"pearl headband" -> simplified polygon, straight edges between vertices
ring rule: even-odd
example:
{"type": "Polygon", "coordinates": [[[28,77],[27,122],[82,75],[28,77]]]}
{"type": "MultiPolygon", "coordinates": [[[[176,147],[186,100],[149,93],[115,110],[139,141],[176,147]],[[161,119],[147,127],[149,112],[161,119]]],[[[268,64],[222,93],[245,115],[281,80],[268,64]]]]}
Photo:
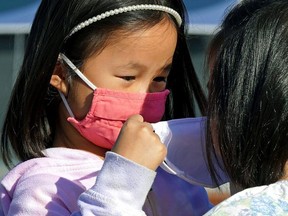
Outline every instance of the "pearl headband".
{"type": "Polygon", "coordinates": [[[114,15],[131,11],[142,10],[151,10],[162,11],[171,14],[176,20],[179,26],[181,26],[182,22],[181,16],[180,16],[178,12],[171,8],[164,6],[160,5],[144,4],[139,4],[141,5],[136,5],[124,7],[108,11],[105,12],[99,15],[93,17],[83,22],[82,22],[73,28],[70,33],[66,36],[66,39],[70,37],[77,32],[93,23],[106,18],[110,16],[114,15]]]}

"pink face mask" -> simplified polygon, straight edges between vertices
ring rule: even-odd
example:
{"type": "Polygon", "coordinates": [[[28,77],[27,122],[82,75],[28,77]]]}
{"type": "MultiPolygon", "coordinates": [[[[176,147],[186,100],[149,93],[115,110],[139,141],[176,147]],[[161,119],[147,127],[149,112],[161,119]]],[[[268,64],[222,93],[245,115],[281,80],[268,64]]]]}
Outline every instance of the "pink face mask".
{"type": "Polygon", "coordinates": [[[169,94],[169,90],[165,90],[161,92],[153,93],[134,93],[122,92],[108,89],[98,88],[86,78],[64,54],[60,54],[60,56],[75,72],[86,84],[94,90],[92,103],[89,111],[83,120],[76,120],[69,106],[65,97],[60,93],[62,99],[71,117],[67,119],[78,131],[81,135],[94,144],[107,149],[111,149],[114,144],[125,121],[133,114],[141,114],[146,122],[154,123],[160,121],[165,111],[165,106],[167,95],[169,94]]]}

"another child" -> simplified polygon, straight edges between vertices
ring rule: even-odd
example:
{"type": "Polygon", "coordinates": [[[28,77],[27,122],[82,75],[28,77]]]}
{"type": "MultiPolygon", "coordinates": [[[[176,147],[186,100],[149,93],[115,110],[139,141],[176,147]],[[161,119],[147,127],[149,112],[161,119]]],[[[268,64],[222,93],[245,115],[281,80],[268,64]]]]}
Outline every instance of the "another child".
{"type": "MultiPolygon", "coordinates": [[[[288,87],[287,83],[288,73],[287,41],[288,35],[288,2],[284,0],[244,0],[227,14],[219,33],[219,46],[210,68],[213,68],[209,85],[209,110],[208,114],[211,131],[211,137],[212,143],[208,143],[208,148],[213,149],[215,154],[220,154],[232,182],[237,188],[246,189],[232,196],[215,207],[205,215],[288,215],[288,179],[287,175],[288,147],[287,143],[288,137],[288,87]]],[[[209,164],[213,167],[216,164],[209,164]]]]}

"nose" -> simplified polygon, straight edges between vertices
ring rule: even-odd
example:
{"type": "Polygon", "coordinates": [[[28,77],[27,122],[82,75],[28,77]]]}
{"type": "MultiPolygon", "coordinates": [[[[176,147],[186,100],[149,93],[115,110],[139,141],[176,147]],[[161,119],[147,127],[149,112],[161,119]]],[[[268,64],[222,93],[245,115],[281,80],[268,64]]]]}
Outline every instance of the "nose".
{"type": "Polygon", "coordinates": [[[151,81],[140,81],[135,89],[135,92],[142,93],[152,93],[153,91],[153,86],[151,81]]]}
{"type": "Polygon", "coordinates": [[[149,93],[153,92],[152,89],[151,84],[143,84],[139,86],[138,91],[140,93],[149,93]]]}

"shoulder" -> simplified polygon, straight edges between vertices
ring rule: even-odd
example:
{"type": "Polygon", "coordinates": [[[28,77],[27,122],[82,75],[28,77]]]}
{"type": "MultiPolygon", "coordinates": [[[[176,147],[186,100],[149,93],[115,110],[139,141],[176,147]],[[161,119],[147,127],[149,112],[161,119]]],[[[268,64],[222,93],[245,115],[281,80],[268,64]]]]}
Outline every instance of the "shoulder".
{"type": "Polygon", "coordinates": [[[45,215],[54,212],[58,213],[54,215],[70,215],[71,212],[78,210],[77,202],[79,195],[87,189],[84,186],[75,181],[65,178],[63,178],[58,175],[54,175],[50,173],[37,173],[29,172],[29,175],[25,174],[17,179],[17,181],[8,183],[2,180],[0,187],[0,193],[3,198],[0,202],[2,208],[13,215],[18,215],[19,212],[25,212],[25,215],[45,215]]]}
{"type": "MultiPolygon", "coordinates": [[[[25,199],[25,203],[30,206],[35,206],[35,211],[45,210],[45,206],[49,203],[49,208],[61,210],[72,207],[71,211],[77,209],[77,200],[80,194],[95,184],[97,173],[102,168],[103,161],[94,155],[78,152],[79,154],[65,150],[64,154],[49,151],[46,155],[46,157],[33,159],[20,163],[15,167],[2,179],[0,187],[0,195],[5,198],[0,202],[4,203],[9,209],[13,203],[18,207],[12,209],[21,209],[21,202],[25,199]],[[56,153],[53,157],[51,153],[56,153]]],[[[30,212],[33,212],[34,207],[33,207],[30,212]]]]}
{"type": "Polygon", "coordinates": [[[222,215],[220,216],[231,215],[232,212],[234,215],[249,215],[252,213],[256,213],[260,215],[288,215],[288,181],[280,181],[273,184],[262,186],[250,188],[237,193],[226,200],[219,204],[205,215],[222,215]]]}
{"type": "Polygon", "coordinates": [[[20,163],[7,173],[1,181],[1,185],[8,191],[12,192],[21,185],[24,188],[30,186],[36,187],[39,185],[41,188],[45,183],[45,185],[50,184],[60,183],[65,181],[77,183],[88,182],[84,180],[91,179],[94,181],[88,186],[92,186],[95,182],[95,180],[97,173],[101,168],[104,162],[96,156],[93,156],[92,154],[80,151],[78,151],[76,155],[73,149],[71,153],[69,149],[65,149],[63,152],[60,147],[59,150],[55,148],[51,151],[45,152],[46,157],[33,159],[20,163]]]}

